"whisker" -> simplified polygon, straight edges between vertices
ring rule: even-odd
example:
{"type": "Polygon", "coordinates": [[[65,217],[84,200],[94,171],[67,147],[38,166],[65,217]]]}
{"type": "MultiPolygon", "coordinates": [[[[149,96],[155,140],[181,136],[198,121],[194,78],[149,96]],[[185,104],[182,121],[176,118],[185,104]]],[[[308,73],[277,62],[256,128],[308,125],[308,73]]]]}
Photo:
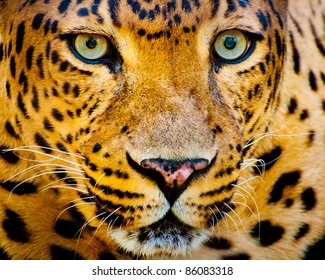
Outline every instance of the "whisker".
{"type": "Polygon", "coordinates": [[[236,211],[233,211],[235,210],[231,208],[228,204],[224,202],[223,204],[232,212],[233,212],[236,217],[238,218],[243,228],[245,233],[247,234],[247,231],[245,226],[242,220],[238,214],[237,215],[236,211]]]}
{"type": "Polygon", "coordinates": [[[97,203],[93,202],[81,202],[83,203],[74,204],[66,208],[60,212],[55,221],[56,224],[57,221],[64,212],[67,211],[72,208],[76,207],[80,205],[94,205],[97,203]]]}
{"type": "MultiPolygon", "coordinates": [[[[28,173],[28,172],[41,167],[53,166],[57,167],[64,168],[67,170],[75,171],[80,173],[80,175],[84,173],[84,171],[77,168],[75,168],[63,165],[57,164],[38,164],[29,167],[13,175],[4,181],[5,182],[9,181],[18,176],[24,173],[28,173]]],[[[55,170],[54,168],[53,170],[55,170]]]]}
{"type": "MultiPolygon", "coordinates": [[[[27,147],[22,147],[10,149],[3,149],[2,152],[9,152],[22,151],[29,152],[42,155],[48,157],[52,159],[55,159],[72,164],[77,166],[82,167],[82,165],[77,163],[70,160],[65,159],[58,156],[53,155],[42,152],[37,150],[33,150],[28,147],[34,147],[32,146],[25,146],[27,147]]],[[[51,149],[54,151],[74,157],[78,157],[79,158],[84,159],[84,157],[76,155],[70,155],[70,153],[59,151],[61,150],[51,149]]],[[[34,146],[36,147],[44,149],[48,147],[34,146]]],[[[27,158],[24,160],[34,161],[36,160],[27,159],[27,158]]],[[[37,161],[42,162],[42,161],[37,160],[37,161]]],[[[19,156],[18,154],[17,156],[19,156]]]]}
{"type": "Polygon", "coordinates": [[[256,201],[252,195],[245,189],[240,186],[237,186],[237,188],[245,192],[252,200],[255,206],[257,213],[257,217],[260,224],[260,214],[258,206],[256,201]]]}
{"type": "Polygon", "coordinates": [[[85,190],[78,188],[75,187],[85,187],[85,185],[77,184],[70,184],[68,185],[62,185],[52,186],[46,187],[46,188],[41,190],[42,192],[47,190],[50,189],[68,189],[76,191],[87,194],[88,192],[85,190]]]}
{"type": "Polygon", "coordinates": [[[89,244],[90,244],[96,234],[105,221],[109,218],[115,213],[121,209],[121,207],[118,207],[117,209],[110,213],[104,218],[102,220],[96,229],[89,242],[89,244]]]}

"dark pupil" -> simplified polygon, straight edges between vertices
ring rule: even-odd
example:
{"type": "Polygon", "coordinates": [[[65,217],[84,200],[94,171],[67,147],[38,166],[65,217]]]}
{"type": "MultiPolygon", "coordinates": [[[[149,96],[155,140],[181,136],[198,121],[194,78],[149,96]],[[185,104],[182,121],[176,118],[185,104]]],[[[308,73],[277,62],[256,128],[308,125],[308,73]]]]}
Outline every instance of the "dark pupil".
{"type": "Polygon", "coordinates": [[[94,38],[89,38],[86,43],[86,46],[90,49],[94,49],[97,45],[97,40],[94,38]]]}
{"type": "Polygon", "coordinates": [[[235,48],[237,43],[237,39],[233,36],[227,36],[224,41],[224,45],[226,49],[231,50],[235,48]]]}

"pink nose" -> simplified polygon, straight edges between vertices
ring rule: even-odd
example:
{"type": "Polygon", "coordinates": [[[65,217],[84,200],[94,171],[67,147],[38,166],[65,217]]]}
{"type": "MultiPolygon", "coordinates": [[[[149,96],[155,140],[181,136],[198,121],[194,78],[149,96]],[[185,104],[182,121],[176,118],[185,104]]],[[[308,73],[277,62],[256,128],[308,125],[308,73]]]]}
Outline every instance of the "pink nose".
{"type": "Polygon", "coordinates": [[[163,177],[165,181],[167,186],[171,187],[176,186],[182,186],[194,172],[200,170],[204,169],[208,167],[208,160],[204,159],[191,159],[180,161],[169,160],[159,159],[149,159],[141,161],[141,167],[154,170],[160,173],[163,177]]]}
{"type": "Polygon", "coordinates": [[[191,159],[179,161],[172,160],[158,159],[149,159],[141,161],[141,167],[145,169],[149,169],[156,172],[161,174],[164,181],[162,183],[161,179],[153,174],[145,174],[157,182],[157,185],[163,193],[172,206],[176,201],[186,189],[188,184],[186,183],[191,175],[200,170],[207,169],[209,164],[208,160],[204,159],[191,159]]]}

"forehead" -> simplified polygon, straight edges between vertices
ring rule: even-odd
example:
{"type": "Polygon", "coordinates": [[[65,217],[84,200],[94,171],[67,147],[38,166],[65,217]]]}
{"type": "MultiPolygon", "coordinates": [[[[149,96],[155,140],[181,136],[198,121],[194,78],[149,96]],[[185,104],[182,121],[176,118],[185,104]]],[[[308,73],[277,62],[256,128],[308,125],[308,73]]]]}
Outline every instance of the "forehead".
{"type": "Polygon", "coordinates": [[[207,22],[225,19],[233,22],[239,20],[243,19],[251,21],[253,13],[254,21],[266,16],[262,11],[266,12],[272,10],[272,0],[267,1],[257,0],[154,0],[52,0],[45,1],[26,1],[23,5],[31,5],[29,11],[36,12],[40,9],[45,11],[45,13],[52,17],[57,17],[58,20],[80,22],[93,24],[95,20],[97,24],[105,24],[115,28],[132,28],[135,26],[141,26],[155,28],[169,28],[173,29],[186,26],[190,27],[207,22]]]}

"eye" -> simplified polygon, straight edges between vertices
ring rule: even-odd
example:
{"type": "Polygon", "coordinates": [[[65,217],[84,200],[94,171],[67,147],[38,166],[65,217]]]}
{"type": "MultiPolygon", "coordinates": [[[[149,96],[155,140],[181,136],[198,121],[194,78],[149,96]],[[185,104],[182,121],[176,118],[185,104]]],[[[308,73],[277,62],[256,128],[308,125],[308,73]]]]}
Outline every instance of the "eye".
{"type": "Polygon", "coordinates": [[[76,52],[83,58],[90,61],[97,61],[103,58],[109,54],[111,50],[111,45],[107,39],[106,37],[100,35],[90,34],[79,34],[74,38],[73,43],[73,47],[76,52]]]}
{"type": "Polygon", "coordinates": [[[219,34],[216,39],[214,43],[214,51],[216,56],[224,62],[229,63],[235,63],[239,61],[247,52],[250,48],[251,42],[245,32],[238,30],[235,29],[231,30],[227,30],[219,34]]]}

